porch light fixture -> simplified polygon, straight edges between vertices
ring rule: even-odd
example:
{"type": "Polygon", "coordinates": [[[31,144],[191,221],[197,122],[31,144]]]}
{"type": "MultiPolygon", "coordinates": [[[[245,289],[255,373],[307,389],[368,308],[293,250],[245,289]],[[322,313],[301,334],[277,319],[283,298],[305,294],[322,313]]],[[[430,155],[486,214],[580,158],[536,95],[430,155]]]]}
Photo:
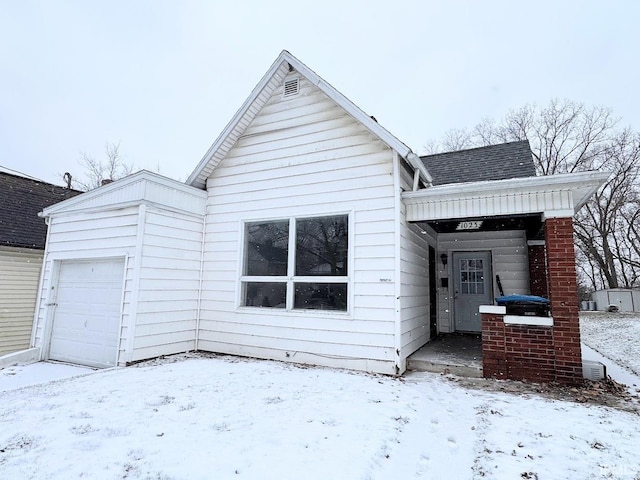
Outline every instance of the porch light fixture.
{"type": "Polygon", "coordinates": [[[446,268],[448,261],[448,257],[446,253],[442,253],[440,256],[443,266],[445,266],[446,268]]]}

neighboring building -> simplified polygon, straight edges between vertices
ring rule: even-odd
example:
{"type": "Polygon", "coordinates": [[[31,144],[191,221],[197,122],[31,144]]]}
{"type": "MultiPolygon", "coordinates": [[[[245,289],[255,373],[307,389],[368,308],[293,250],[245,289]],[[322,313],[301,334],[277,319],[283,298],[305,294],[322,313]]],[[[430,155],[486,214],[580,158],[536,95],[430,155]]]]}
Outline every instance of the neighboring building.
{"type": "Polygon", "coordinates": [[[47,227],[45,221],[37,215],[42,209],[81,193],[77,191],[54,185],[32,178],[19,175],[0,169],[0,356],[27,348],[30,342],[36,297],[46,239],[47,227]]]}
{"type": "Polygon", "coordinates": [[[633,289],[616,288],[612,289],[606,289],[592,292],[591,297],[594,304],[594,309],[602,311],[606,311],[612,306],[617,308],[620,312],[640,312],[640,289],[633,289]]]}
{"type": "MultiPolygon", "coordinates": [[[[122,365],[160,355],[198,350],[395,374],[404,372],[408,357],[440,332],[485,330],[478,306],[493,304],[499,275],[506,293],[550,293],[554,319],[527,319],[534,327],[519,327],[549,340],[543,378],[572,383],[581,377],[581,366],[571,217],[607,178],[598,172],[535,177],[526,141],[421,158],[287,51],[281,54],[191,174],[185,185],[144,171],[49,208],[42,213],[51,223],[32,345],[41,348],[41,357],[99,366],[122,365]]],[[[521,361],[505,355],[504,339],[514,332],[503,327],[502,343],[487,341],[486,375],[536,378],[536,358],[523,357],[521,371],[508,366],[521,361]]],[[[506,324],[497,310],[490,311],[492,326],[506,324]]]]}

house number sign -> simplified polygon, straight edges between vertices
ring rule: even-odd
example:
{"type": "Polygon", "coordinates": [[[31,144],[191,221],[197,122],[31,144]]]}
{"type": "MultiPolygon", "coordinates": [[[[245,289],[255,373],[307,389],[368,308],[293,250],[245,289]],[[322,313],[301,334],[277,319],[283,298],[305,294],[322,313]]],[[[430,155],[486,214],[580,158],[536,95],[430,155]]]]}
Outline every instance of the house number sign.
{"type": "Polygon", "coordinates": [[[481,228],[483,221],[462,221],[464,222],[459,222],[456,228],[457,231],[464,230],[477,230],[481,228]]]}

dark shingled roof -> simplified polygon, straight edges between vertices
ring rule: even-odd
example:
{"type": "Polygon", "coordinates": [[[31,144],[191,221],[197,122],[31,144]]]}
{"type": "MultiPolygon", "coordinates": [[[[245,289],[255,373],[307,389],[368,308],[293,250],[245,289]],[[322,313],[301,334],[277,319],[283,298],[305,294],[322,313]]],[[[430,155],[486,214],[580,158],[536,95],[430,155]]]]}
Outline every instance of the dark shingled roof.
{"type": "Polygon", "coordinates": [[[7,173],[0,171],[0,246],[20,247],[38,249],[45,249],[47,227],[44,220],[36,215],[44,209],[44,208],[82,193],[78,191],[54,185],[33,179],[7,173]]]}
{"type": "Polygon", "coordinates": [[[439,154],[423,156],[420,157],[433,178],[433,185],[467,182],[497,180],[534,176],[536,173],[529,142],[525,140],[520,141],[439,154]]]}

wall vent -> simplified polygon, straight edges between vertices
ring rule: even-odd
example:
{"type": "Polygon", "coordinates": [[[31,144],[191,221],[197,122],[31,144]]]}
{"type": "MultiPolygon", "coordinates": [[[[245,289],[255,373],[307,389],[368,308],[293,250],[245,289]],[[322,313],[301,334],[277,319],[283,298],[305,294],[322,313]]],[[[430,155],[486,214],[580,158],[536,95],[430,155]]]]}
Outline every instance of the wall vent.
{"type": "Polygon", "coordinates": [[[286,80],[284,84],[284,95],[282,96],[286,97],[296,95],[299,93],[299,78],[295,78],[295,79],[286,80]]]}

